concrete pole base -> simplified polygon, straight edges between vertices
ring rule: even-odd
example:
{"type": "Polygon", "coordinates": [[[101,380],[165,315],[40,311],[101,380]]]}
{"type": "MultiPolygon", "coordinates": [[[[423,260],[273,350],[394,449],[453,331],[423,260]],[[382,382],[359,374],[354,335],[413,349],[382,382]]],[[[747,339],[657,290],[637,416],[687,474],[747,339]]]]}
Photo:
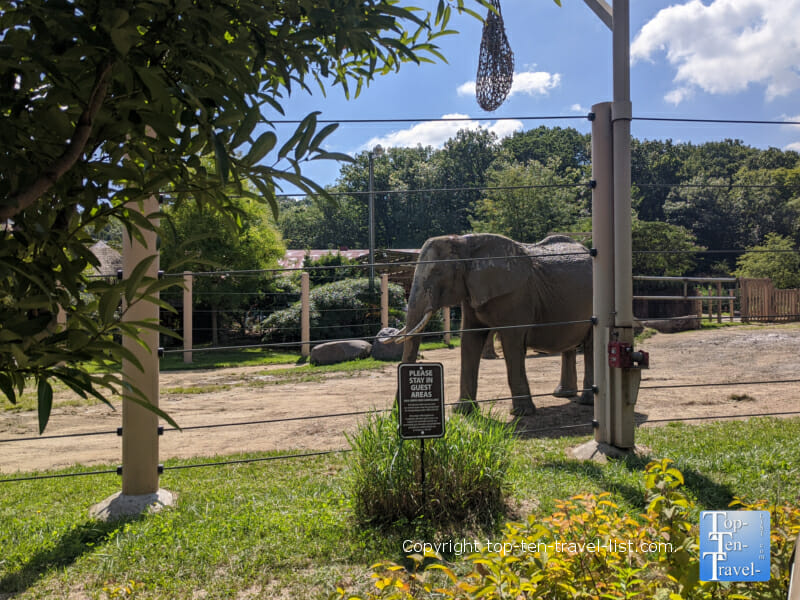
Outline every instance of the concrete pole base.
{"type": "Polygon", "coordinates": [[[651,454],[651,450],[645,446],[637,445],[633,448],[624,449],[602,442],[598,442],[594,440],[590,441],[575,447],[567,449],[567,455],[571,458],[596,462],[603,464],[608,462],[608,459],[622,459],[629,456],[645,457],[651,454]]]}
{"type": "Polygon", "coordinates": [[[164,489],[160,489],[155,493],[140,495],[126,495],[119,492],[92,506],[89,511],[90,518],[105,522],[109,522],[126,517],[139,515],[143,513],[157,513],[164,507],[173,505],[176,498],[175,494],[164,489]]]}

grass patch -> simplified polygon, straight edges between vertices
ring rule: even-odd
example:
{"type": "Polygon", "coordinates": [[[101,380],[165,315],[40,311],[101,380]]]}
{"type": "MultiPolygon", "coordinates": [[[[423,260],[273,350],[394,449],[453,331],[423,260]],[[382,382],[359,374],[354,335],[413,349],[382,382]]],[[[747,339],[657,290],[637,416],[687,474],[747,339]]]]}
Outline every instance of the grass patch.
{"type": "Polygon", "coordinates": [[[443,524],[471,522],[491,523],[502,513],[512,465],[510,449],[513,442],[510,428],[507,424],[479,415],[468,417],[454,415],[448,418],[445,437],[425,442],[425,483],[422,485],[422,447],[416,440],[401,440],[397,434],[397,413],[370,415],[349,441],[353,450],[348,487],[354,503],[354,512],[357,522],[390,525],[398,521],[407,522],[423,516],[432,523],[443,524]]]}
{"type": "Polygon", "coordinates": [[[730,321],[730,316],[723,313],[722,322],[717,323],[715,316],[713,321],[709,321],[706,316],[700,321],[701,329],[718,329],[730,327],[737,327],[750,324],[739,321],[730,321]]]}
{"type": "MultiPolygon", "coordinates": [[[[443,540],[501,538],[498,529],[431,528],[417,522],[392,531],[356,525],[354,507],[346,486],[350,454],[333,455],[221,467],[166,471],[160,484],[178,494],[178,506],[144,518],[105,526],[88,520],[88,505],[120,490],[116,474],[0,484],[3,494],[0,503],[0,591],[23,599],[76,596],[105,599],[114,588],[136,583],[136,598],[216,599],[246,597],[326,598],[337,584],[364,589],[370,586],[367,568],[378,558],[401,560],[404,539],[443,540]]],[[[653,457],[670,457],[686,477],[686,492],[704,509],[723,509],[734,495],[777,502],[797,501],[800,484],[800,456],[796,451],[800,419],[757,419],[747,421],[641,428],[636,441],[652,449],[653,457]]],[[[637,514],[646,506],[642,477],[645,460],[631,459],[600,465],[566,459],[564,449],[584,441],[585,437],[515,440],[511,450],[523,468],[514,470],[511,496],[544,517],[555,510],[555,500],[583,492],[610,492],[614,501],[637,514]]],[[[198,461],[167,461],[167,466],[190,464],[198,461]]],[[[226,458],[264,457],[260,454],[226,458]]]]}

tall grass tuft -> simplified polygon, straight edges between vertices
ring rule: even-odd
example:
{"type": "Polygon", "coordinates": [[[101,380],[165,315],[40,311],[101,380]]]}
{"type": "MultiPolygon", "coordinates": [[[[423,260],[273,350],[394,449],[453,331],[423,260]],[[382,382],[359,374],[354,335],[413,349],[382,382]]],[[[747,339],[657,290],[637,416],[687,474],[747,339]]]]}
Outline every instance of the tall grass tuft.
{"type": "Polygon", "coordinates": [[[489,417],[453,415],[447,420],[445,438],[425,440],[425,486],[421,485],[421,445],[419,440],[403,440],[399,438],[396,412],[370,415],[348,440],[354,452],[350,455],[349,487],[357,520],[362,523],[385,525],[422,516],[436,524],[459,523],[473,520],[480,523],[489,523],[502,513],[506,494],[509,490],[509,481],[512,458],[511,448],[513,441],[510,427],[489,417]]]}

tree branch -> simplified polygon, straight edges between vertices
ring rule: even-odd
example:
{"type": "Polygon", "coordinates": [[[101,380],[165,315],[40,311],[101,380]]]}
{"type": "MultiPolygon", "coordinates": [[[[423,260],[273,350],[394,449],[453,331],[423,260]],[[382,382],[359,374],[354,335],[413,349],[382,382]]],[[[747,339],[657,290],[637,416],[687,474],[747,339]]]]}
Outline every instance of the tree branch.
{"type": "Polygon", "coordinates": [[[87,105],[79,117],[75,131],[64,153],[35,181],[26,189],[11,197],[9,204],[0,207],[0,221],[8,219],[29,207],[51,188],[67,172],[72,168],[82,155],[91,134],[95,119],[104,102],[107,91],[109,78],[114,62],[108,61],[98,67],[95,83],[87,105]]]}

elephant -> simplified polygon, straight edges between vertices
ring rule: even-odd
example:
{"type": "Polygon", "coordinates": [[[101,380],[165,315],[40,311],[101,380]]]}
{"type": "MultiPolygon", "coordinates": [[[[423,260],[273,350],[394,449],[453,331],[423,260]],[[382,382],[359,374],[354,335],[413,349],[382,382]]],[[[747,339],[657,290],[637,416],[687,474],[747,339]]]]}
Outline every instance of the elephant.
{"type": "Polygon", "coordinates": [[[421,250],[409,297],[406,326],[397,335],[395,343],[404,343],[403,362],[416,362],[420,341],[420,334],[434,312],[440,308],[460,304],[462,309],[460,398],[456,408],[460,412],[470,413],[476,406],[479,361],[490,327],[498,330],[506,363],[508,383],[513,397],[511,413],[518,416],[532,415],[535,411],[525,370],[525,354],[528,347],[541,352],[562,354],[561,382],[553,394],[557,396],[571,396],[577,388],[575,357],[579,345],[584,349],[584,390],[578,401],[583,404],[593,404],[593,371],[592,338],[592,262],[587,248],[564,235],[553,235],[536,244],[522,244],[500,235],[490,234],[443,235],[428,239],[421,250]],[[519,325],[538,325],[530,327],[513,327],[519,325]],[[551,326],[546,323],[564,323],[551,326]]]}

